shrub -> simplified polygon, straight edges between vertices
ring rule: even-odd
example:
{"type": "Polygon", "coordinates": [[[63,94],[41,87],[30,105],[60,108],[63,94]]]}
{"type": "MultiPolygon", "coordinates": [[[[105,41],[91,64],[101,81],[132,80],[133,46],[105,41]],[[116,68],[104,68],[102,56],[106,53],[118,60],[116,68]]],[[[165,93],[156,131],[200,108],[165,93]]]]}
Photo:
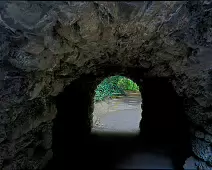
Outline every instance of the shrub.
{"type": "Polygon", "coordinates": [[[95,95],[94,100],[95,102],[104,100],[107,97],[111,97],[121,95],[126,95],[125,90],[138,91],[139,91],[139,87],[131,80],[125,77],[121,76],[111,76],[113,77],[106,78],[98,85],[96,90],[95,91],[95,95]]]}
{"type": "Polygon", "coordinates": [[[137,91],[139,91],[139,88],[136,83],[135,83],[131,80],[125,77],[122,77],[118,82],[118,86],[124,90],[137,91]]]}

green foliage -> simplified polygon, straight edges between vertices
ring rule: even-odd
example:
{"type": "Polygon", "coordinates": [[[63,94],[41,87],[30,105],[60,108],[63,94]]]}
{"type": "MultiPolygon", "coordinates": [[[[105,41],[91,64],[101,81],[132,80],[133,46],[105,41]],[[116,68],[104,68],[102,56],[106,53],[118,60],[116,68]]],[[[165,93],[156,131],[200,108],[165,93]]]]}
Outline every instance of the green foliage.
{"type": "Polygon", "coordinates": [[[115,95],[117,96],[118,95],[125,95],[125,93],[123,89],[118,86],[118,82],[120,78],[119,76],[112,76],[114,77],[110,77],[105,79],[101,82],[102,83],[98,85],[96,90],[94,91],[96,92],[94,100],[97,101],[101,101],[105,99],[107,97],[111,97],[115,95]]]}
{"type": "Polygon", "coordinates": [[[94,98],[95,102],[104,100],[107,97],[111,97],[121,95],[126,95],[124,90],[139,91],[139,87],[131,80],[126,78],[127,77],[119,76],[111,76],[113,77],[106,78],[98,85],[96,91],[95,89],[95,93],[96,93],[94,98]]]}
{"type": "Polygon", "coordinates": [[[137,91],[139,91],[139,88],[136,83],[135,83],[131,80],[125,77],[122,77],[118,82],[118,86],[124,90],[137,91]]]}

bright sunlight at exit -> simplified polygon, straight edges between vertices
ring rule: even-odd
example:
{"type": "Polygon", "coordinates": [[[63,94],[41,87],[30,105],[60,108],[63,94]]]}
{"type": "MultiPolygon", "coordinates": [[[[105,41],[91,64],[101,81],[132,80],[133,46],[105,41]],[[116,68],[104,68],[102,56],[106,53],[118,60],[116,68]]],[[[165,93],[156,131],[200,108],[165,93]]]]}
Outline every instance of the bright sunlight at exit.
{"type": "Polygon", "coordinates": [[[122,132],[139,133],[139,125],[141,118],[142,113],[141,106],[142,101],[140,92],[139,87],[136,83],[129,79],[123,76],[110,76],[112,77],[105,78],[97,87],[95,91],[94,104],[93,121],[93,125],[92,132],[110,132],[118,133],[122,132]]]}

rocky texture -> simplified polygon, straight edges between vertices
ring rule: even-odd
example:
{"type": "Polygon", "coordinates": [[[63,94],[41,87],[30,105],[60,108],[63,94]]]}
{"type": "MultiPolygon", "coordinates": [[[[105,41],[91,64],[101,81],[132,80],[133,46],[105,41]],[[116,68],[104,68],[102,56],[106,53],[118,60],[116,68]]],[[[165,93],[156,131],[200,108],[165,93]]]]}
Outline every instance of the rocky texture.
{"type": "Polygon", "coordinates": [[[192,141],[192,149],[196,156],[197,156],[201,159],[205,161],[207,161],[210,157],[212,155],[211,151],[211,147],[209,143],[202,141],[198,139],[196,139],[192,141]]]}
{"type": "Polygon", "coordinates": [[[200,170],[210,170],[212,169],[210,165],[207,164],[207,163],[197,159],[193,157],[189,157],[185,162],[184,168],[185,170],[190,169],[194,169],[198,168],[200,170]]]}
{"type": "MultiPolygon", "coordinates": [[[[69,84],[83,75],[90,75],[103,78],[108,75],[117,73],[126,74],[138,80],[147,77],[168,77],[178,95],[184,97],[184,103],[185,111],[192,125],[199,130],[198,134],[212,135],[212,109],[211,104],[212,98],[211,89],[212,73],[211,68],[212,60],[211,56],[212,36],[212,1],[167,1],[161,2],[157,1],[129,2],[28,2],[0,2],[0,66],[1,70],[0,77],[0,169],[36,169],[52,155],[49,149],[51,144],[41,144],[43,140],[47,140],[51,135],[35,137],[37,133],[41,134],[46,127],[52,127],[51,123],[57,112],[52,96],[56,96],[69,84]],[[139,72],[132,71],[128,72],[126,68],[138,68],[139,72]],[[31,151],[40,149],[39,154],[31,151]],[[28,150],[28,146],[33,149],[28,150]]],[[[194,155],[203,152],[194,150],[194,155]]],[[[98,83],[99,79],[95,78],[92,80],[98,83]]],[[[210,144],[210,138],[204,138],[210,144]]],[[[203,151],[207,148],[197,147],[203,151]]],[[[92,105],[92,102],[86,104],[92,105]]]]}

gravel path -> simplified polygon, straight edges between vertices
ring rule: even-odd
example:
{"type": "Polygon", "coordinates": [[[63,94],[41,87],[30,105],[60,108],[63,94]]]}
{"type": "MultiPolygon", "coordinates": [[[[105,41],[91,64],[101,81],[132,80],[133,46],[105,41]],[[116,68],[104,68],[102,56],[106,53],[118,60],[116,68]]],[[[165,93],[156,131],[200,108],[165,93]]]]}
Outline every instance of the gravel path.
{"type": "Polygon", "coordinates": [[[102,116],[100,119],[100,125],[95,126],[95,129],[99,131],[108,132],[108,131],[111,132],[139,132],[139,122],[141,118],[141,116],[138,111],[139,110],[135,110],[129,109],[130,110],[126,110],[111,112],[107,114],[102,116]]]}
{"type": "Polygon", "coordinates": [[[97,105],[94,107],[99,107],[94,111],[94,114],[97,120],[94,125],[93,130],[93,131],[110,132],[139,132],[139,124],[141,117],[141,111],[142,113],[141,106],[141,99],[140,95],[136,94],[137,95],[130,95],[126,97],[122,97],[114,99],[111,99],[103,103],[98,103],[98,106],[97,105]]]}

